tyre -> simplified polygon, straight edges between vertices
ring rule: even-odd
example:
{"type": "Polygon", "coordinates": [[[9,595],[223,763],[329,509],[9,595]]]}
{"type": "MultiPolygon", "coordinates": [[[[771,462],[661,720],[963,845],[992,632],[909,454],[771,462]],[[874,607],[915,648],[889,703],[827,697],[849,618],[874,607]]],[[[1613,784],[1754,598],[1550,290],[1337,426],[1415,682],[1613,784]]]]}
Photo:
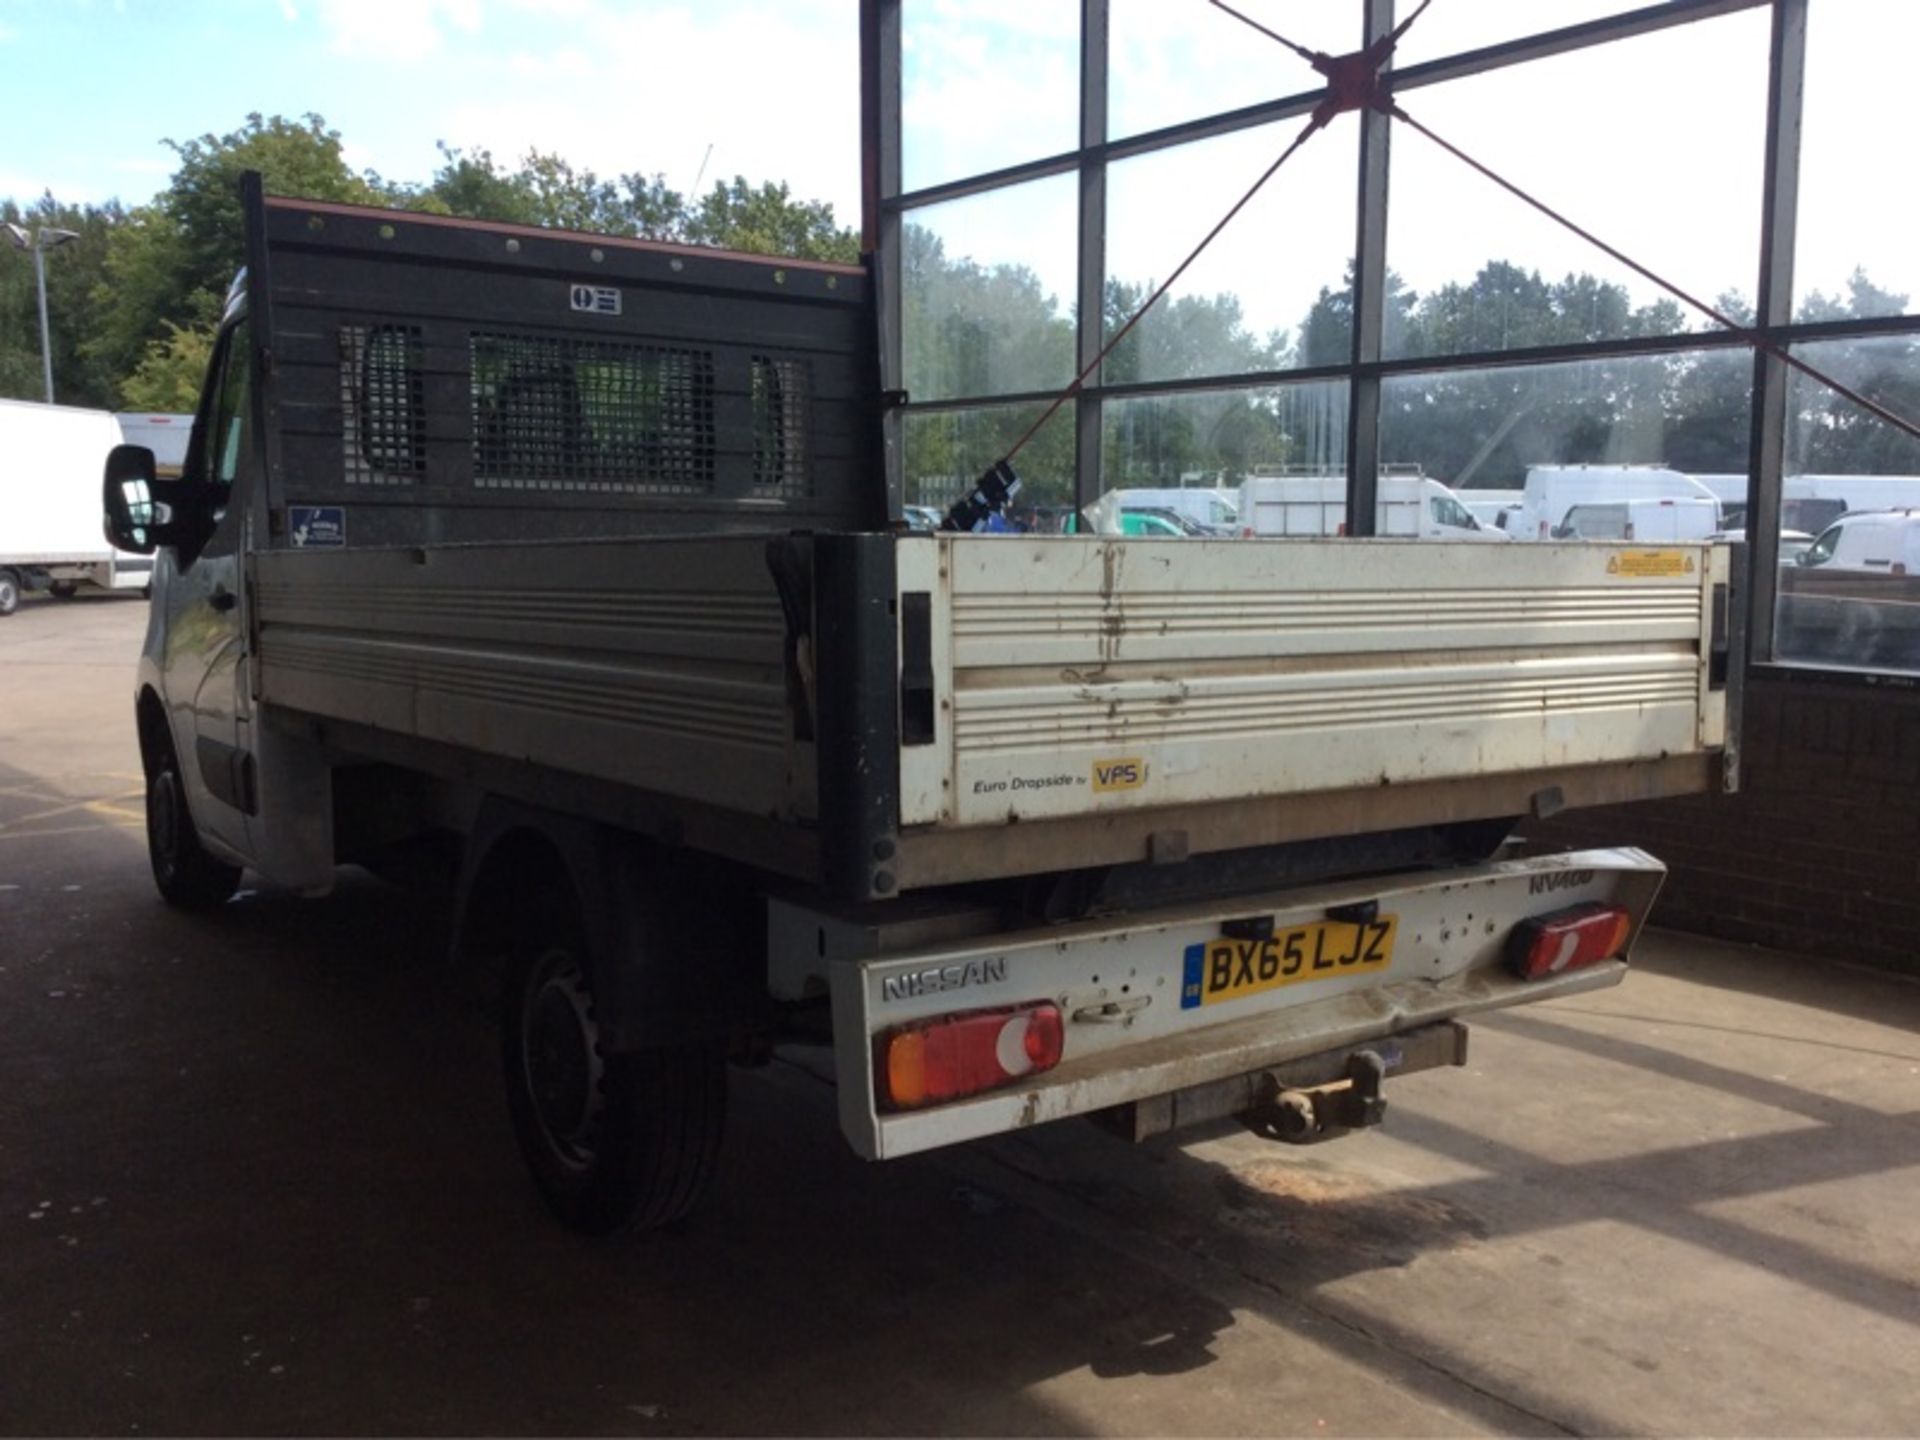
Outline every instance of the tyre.
{"type": "Polygon", "coordinates": [[[146,824],[150,863],[157,887],[167,903],[184,910],[208,910],[224,904],[237,890],[242,870],[215,858],[204,849],[193,826],[178,762],[170,743],[163,739],[147,781],[146,824]]]}
{"type": "Polygon", "coordinates": [[[13,614],[19,606],[21,593],[21,583],[17,574],[11,570],[0,569],[0,616],[8,616],[13,614]]]}
{"type": "Polygon", "coordinates": [[[687,1045],[608,1055],[601,1046],[593,994],[577,936],[563,933],[519,946],[508,970],[501,1045],[510,1111],[523,1157],[547,1205],[567,1227],[592,1237],[657,1228],[687,1215],[704,1194],[715,1170],[725,1118],[726,1078],[724,1055],[717,1047],[687,1045]]]}
{"type": "Polygon", "coordinates": [[[50,584],[49,589],[52,596],[57,599],[64,600],[71,600],[77,596],[79,587],[76,581],[55,581],[50,584]]]}

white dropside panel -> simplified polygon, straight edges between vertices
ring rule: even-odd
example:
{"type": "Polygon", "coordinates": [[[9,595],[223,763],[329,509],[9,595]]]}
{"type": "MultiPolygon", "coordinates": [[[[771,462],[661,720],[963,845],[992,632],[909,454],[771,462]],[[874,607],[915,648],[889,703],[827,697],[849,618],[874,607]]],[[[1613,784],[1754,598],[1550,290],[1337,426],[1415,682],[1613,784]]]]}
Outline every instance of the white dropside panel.
{"type": "Polygon", "coordinates": [[[1728,580],[1725,547],[1565,545],[1468,547],[1385,540],[1089,540],[962,536],[902,542],[901,588],[933,591],[941,707],[937,744],[903,761],[903,821],[959,826],[1685,755],[1724,742],[1725,695],[1708,685],[1714,586],[1728,580]]]}

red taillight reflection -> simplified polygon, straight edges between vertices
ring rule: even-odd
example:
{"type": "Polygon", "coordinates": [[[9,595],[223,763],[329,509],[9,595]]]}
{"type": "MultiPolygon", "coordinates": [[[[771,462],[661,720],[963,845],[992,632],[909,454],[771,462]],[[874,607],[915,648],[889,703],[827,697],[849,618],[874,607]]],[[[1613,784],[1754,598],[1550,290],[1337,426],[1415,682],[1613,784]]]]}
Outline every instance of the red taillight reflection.
{"type": "Polygon", "coordinates": [[[1063,1053],[1064,1025],[1059,1009],[1050,1003],[938,1017],[896,1028],[879,1037],[876,1083],[880,1105],[891,1110],[912,1109],[990,1090],[1057,1066],[1063,1053]]]}
{"type": "Polygon", "coordinates": [[[1508,958],[1517,975],[1529,980],[1573,970],[1616,957],[1624,947],[1632,929],[1632,917],[1624,907],[1589,902],[1520,923],[1509,936],[1508,958]]]}

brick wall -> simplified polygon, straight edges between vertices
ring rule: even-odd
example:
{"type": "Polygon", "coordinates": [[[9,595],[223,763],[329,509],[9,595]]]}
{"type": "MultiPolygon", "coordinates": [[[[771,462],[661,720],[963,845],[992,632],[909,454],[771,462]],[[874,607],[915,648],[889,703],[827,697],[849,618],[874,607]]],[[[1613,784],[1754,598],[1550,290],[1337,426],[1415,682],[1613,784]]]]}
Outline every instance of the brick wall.
{"type": "Polygon", "coordinates": [[[1671,871],[1653,918],[1662,926],[1920,972],[1920,690],[1755,679],[1747,689],[1741,793],[1574,811],[1525,827],[1527,838],[1550,848],[1630,843],[1665,860],[1671,871]]]}

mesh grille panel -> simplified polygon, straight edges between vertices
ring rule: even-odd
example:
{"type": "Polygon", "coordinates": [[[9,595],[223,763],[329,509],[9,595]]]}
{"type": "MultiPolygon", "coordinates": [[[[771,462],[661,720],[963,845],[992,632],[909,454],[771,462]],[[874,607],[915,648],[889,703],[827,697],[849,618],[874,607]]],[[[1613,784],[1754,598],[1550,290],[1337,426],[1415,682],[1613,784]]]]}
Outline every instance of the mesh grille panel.
{"type": "Polygon", "coordinates": [[[707,352],[554,337],[474,333],[470,340],[474,480],[479,487],[655,494],[705,493],[713,489],[715,442],[713,359],[707,352]]]}
{"type": "Polygon", "coordinates": [[[804,498],[812,496],[808,451],[808,419],[811,409],[811,375],[807,362],[756,355],[751,358],[751,387],[753,439],[753,483],[756,494],[778,498],[804,498]]]}
{"type": "Polygon", "coordinates": [[[385,324],[343,326],[340,331],[341,391],[345,480],[348,484],[405,485],[426,471],[424,382],[420,328],[385,324]]]}

